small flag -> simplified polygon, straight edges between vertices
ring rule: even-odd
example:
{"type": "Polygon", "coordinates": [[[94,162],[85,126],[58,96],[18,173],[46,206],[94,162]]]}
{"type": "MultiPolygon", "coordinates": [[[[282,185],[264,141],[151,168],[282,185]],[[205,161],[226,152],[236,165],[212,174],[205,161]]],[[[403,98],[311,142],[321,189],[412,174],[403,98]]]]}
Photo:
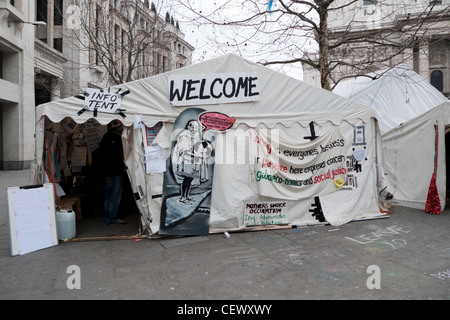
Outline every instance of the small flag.
{"type": "Polygon", "coordinates": [[[267,7],[268,12],[271,12],[272,7],[274,0],[269,0],[268,5],[268,9],[267,7]]]}

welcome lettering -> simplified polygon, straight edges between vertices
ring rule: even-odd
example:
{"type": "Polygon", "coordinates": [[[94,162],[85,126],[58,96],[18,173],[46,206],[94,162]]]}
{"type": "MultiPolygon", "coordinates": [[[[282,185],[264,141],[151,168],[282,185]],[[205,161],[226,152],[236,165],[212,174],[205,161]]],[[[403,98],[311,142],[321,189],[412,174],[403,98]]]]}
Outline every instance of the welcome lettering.
{"type": "Polygon", "coordinates": [[[257,101],[260,95],[259,91],[258,78],[256,75],[248,74],[215,74],[210,75],[185,77],[179,76],[173,76],[169,78],[169,99],[174,106],[198,104],[233,103],[238,102],[257,101]]]}

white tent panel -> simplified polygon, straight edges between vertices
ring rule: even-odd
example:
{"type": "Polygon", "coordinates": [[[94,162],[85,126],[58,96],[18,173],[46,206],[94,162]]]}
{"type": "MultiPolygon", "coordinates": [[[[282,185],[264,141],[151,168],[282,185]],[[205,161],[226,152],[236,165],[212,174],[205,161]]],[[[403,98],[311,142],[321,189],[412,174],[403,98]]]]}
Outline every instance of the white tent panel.
{"type": "Polygon", "coordinates": [[[406,122],[400,126],[383,135],[383,143],[385,154],[388,184],[394,195],[395,200],[406,206],[424,209],[426,202],[431,178],[435,168],[435,156],[437,150],[437,167],[436,182],[440,199],[442,211],[445,207],[446,189],[446,180],[445,141],[445,130],[446,126],[450,125],[450,102],[445,102],[434,108],[424,114],[406,122]],[[437,124],[437,132],[434,126],[437,124]],[[438,139],[435,138],[438,133],[438,139]]]}
{"type": "MultiPolygon", "coordinates": [[[[37,124],[45,115],[53,122],[59,122],[68,117],[80,124],[93,118],[104,125],[117,118],[122,120],[127,127],[122,136],[126,161],[133,191],[139,198],[136,202],[141,212],[141,224],[152,233],[158,233],[162,199],[163,173],[146,174],[145,167],[143,145],[146,141],[145,128],[133,129],[135,115],[139,115],[146,126],[151,127],[163,121],[163,128],[153,142],[164,149],[166,156],[170,154],[173,124],[178,115],[188,107],[174,107],[169,100],[169,80],[175,76],[194,77],[207,74],[228,74],[245,73],[257,75],[259,96],[257,101],[212,104],[199,106],[208,111],[220,112],[236,118],[234,128],[229,131],[251,128],[279,129],[284,138],[295,141],[303,141],[305,137],[311,135],[309,124],[313,121],[317,137],[333,127],[339,127],[347,142],[346,155],[351,158],[353,152],[351,143],[355,140],[355,126],[365,127],[365,160],[361,161],[361,170],[352,173],[356,179],[353,187],[328,194],[320,197],[325,217],[332,225],[340,225],[355,219],[379,216],[377,193],[376,140],[376,113],[373,109],[356,102],[304,83],[233,55],[221,57],[152,77],[113,87],[111,91],[131,92],[122,98],[121,107],[126,118],[116,114],[86,111],[79,114],[84,107],[84,100],[74,97],[48,103],[37,107],[37,124]]],[[[210,231],[217,231],[245,229],[243,215],[245,203],[277,201],[281,199],[261,196],[252,187],[252,164],[240,162],[238,152],[232,154],[228,145],[223,145],[225,139],[217,139],[216,159],[235,159],[231,162],[215,162],[210,220],[210,231]]],[[[286,201],[288,206],[287,224],[299,225],[318,222],[309,212],[313,198],[286,201]]],[[[42,151],[42,144],[37,142],[38,165],[42,151]]],[[[232,148],[238,148],[232,143],[232,148]]]]}
{"type": "Polygon", "coordinates": [[[383,134],[405,122],[418,116],[426,112],[436,106],[448,100],[434,87],[419,75],[405,65],[401,65],[390,70],[385,70],[359,77],[339,83],[332,92],[374,108],[377,112],[381,133],[383,134]],[[377,79],[372,80],[373,76],[377,79]]]}
{"type": "Polygon", "coordinates": [[[402,65],[391,70],[385,70],[343,82],[337,86],[333,92],[371,107],[377,111],[382,138],[383,162],[389,192],[393,194],[393,200],[405,206],[424,209],[426,204],[431,177],[434,171],[436,149],[438,153],[437,172],[437,185],[442,211],[445,207],[446,185],[445,134],[446,127],[450,124],[448,117],[450,103],[448,99],[420,76],[406,66],[402,65]],[[436,123],[439,132],[438,147],[436,148],[436,123]],[[376,80],[371,80],[373,76],[377,76],[376,80]]]}

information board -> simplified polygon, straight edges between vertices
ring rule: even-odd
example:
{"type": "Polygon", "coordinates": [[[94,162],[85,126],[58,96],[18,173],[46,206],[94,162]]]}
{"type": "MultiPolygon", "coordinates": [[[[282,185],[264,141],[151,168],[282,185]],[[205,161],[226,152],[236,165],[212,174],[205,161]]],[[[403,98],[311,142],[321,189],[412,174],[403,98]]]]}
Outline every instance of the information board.
{"type": "Polygon", "coordinates": [[[57,245],[58,241],[56,227],[55,204],[53,185],[51,183],[42,185],[19,187],[13,187],[7,188],[7,195],[9,215],[10,234],[11,244],[11,256],[20,255],[57,245]]]}

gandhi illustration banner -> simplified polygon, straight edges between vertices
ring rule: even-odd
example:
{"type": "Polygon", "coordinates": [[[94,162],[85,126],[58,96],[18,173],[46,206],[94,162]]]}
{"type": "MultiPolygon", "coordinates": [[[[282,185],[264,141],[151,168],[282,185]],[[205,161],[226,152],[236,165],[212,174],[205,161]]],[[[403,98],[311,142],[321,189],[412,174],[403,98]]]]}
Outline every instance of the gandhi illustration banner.
{"type": "Polygon", "coordinates": [[[174,130],[172,136],[172,145],[171,154],[166,163],[167,169],[164,176],[163,193],[163,201],[161,209],[161,218],[160,233],[175,235],[209,235],[209,224],[211,197],[214,163],[216,132],[208,129],[198,118],[205,110],[197,108],[191,108],[182,112],[174,123],[174,130]]]}

